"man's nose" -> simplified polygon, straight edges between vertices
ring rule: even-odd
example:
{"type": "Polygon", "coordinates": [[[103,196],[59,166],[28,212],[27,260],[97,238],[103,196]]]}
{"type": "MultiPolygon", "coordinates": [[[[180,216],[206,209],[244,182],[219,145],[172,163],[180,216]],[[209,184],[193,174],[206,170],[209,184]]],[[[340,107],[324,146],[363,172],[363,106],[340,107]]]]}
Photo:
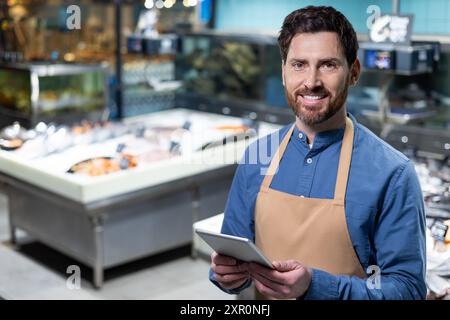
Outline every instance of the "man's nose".
{"type": "Polygon", "coordinates": [[[311,89],[322,86],[322,82],[316,70],[313,70],[309,71],[303,83],[306,88],[311,89]]]}

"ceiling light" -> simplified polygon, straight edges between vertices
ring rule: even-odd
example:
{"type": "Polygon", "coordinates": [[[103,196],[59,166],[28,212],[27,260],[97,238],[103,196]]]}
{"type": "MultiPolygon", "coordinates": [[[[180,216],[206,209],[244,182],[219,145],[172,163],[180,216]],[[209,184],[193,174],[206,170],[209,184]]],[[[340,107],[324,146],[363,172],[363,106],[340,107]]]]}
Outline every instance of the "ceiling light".
{"type": "Polygon", "coordinates": [[[152,9],[154,6],[154,1],[152,0],[146,0],[144,5],[146,9],[152,9]]]}

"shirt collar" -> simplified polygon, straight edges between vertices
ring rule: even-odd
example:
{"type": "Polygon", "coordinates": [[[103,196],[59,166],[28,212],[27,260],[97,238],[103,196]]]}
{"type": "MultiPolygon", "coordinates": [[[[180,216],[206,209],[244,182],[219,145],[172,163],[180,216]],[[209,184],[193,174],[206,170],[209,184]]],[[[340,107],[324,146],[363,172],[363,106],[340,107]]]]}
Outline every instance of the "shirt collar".
{"type": "MultiPolygon", "coordinates": [[[[302,151],[305,151],[305,147],[307,152],[318,152],[323,150],[329,146],[337,142],[342,140],[344,133],[345,129],[344,127],[317,133],[315,137],[314,142],[311,149],[307,142],[306,134],[295,126],[293,134],[292,139],[297,146],[301,147],[302,151]]],[[[356,128],[356,121],[354,117],[350,114],[348,115],[354,124],[356,128]]]]}

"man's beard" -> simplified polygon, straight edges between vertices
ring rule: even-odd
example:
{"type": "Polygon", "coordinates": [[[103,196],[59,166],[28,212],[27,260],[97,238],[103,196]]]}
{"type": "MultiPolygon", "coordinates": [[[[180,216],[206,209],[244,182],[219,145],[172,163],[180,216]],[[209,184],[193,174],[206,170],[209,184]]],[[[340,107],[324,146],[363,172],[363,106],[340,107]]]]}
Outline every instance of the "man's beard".
{"type": "Polygon", "coordinates": [[[323,111],[318,112],[314,112],[310,114],[302,110],[309,108],[300,102],[295,101],[299,95],[305,96],[306,95],[317,95],[321,96],[324,95],[331,97],[330,92],[326,88],[322,87],[318,87],[311,90],[300,89],[295,91],[292,95],[287,91],[286,87],[284,88],[285,94],[288,104],[291,108],[296,116],[305,124],[309,126],[316,125],[326,121],[336,114],[344,105],[348,94],[349,80],[346,81],[344,88],[334,99],[330,100],[328,104],[323,111]]]}

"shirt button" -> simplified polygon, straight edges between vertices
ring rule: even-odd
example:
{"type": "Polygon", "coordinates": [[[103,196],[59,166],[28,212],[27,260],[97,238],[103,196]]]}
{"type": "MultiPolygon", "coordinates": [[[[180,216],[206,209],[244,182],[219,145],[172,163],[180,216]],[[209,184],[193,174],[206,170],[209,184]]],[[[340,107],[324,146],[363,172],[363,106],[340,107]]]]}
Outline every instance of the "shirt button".
{"type": "Polygon", "coordinates": [[[299,133],[298,135],[299,139],[303,139],[303,133],[299,133]]]}
{"type": "Polygon", "coordinates": [[[306,162],[309,164],[311,164],[313,162],[312,158],[307,158],[306,162]]]}

